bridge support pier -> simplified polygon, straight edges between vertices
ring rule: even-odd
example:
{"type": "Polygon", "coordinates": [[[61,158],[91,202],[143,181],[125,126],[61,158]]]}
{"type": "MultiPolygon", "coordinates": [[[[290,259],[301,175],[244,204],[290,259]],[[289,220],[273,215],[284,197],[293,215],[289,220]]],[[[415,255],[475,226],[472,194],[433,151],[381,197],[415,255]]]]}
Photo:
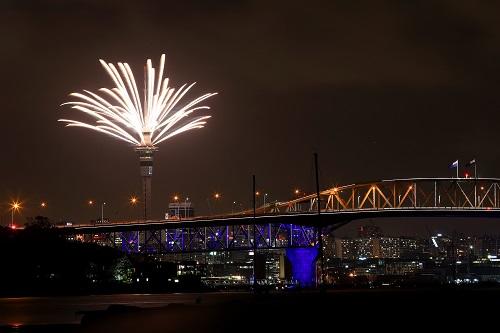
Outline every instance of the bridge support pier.
{"type": "Polygon", "coordinates": [[[298,282],[301,287],[310,287],[315,286],[316,282],[316,261],[318,257],[319,252],[317,247],[313,247],[309,248],[292,248],[286,249],[286,255],[290,262],[291,266],[292,279],[298,282]]]}

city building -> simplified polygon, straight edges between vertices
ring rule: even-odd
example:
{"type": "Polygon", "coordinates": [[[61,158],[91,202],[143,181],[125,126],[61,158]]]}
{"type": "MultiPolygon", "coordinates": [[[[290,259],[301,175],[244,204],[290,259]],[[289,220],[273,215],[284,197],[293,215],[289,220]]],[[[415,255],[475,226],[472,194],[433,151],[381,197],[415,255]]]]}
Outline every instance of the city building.
{"type": "Polygon", "coordinates": [[[194,208],[192,204],[192,202],[185,200],[187,201],[177,202],[179,201],[169,203],[168,210],[168,211],[165,215],[165,219],[189,218],[195,217],[194,216],[194,208]]]}

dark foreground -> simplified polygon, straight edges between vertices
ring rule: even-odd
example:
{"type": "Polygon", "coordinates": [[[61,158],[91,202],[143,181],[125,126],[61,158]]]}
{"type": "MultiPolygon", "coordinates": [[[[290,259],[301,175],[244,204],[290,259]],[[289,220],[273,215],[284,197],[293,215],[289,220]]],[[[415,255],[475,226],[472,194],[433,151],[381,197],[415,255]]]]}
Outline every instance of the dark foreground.
{"type": "Polygon", "coordinates": [[[494,328],[500,309],[500,289],[429,289],[425,290],[384,290],[308,291],[274,294],[226,293],[201,294],[135,295],[93,296],[76,298],[0,299],[1,331],[24,332],[138,332],[142,333],[163,332],[312,332],[340,330],[358,331],[363,328],[378,331],[406,331],[423,330],[427,331],[465,329],[476,331],[480,329],[494,328]],[[4,322],[10,317],[24,319],[24,323],[4,322]],[[34,320],[38,316],[53,321],[43,324],[34,320]],[[85,313],[81,314],[72,313],[77,308],[83,309],[85,313]],[[41,313],[35,313],[39,306],[41,313]]]}

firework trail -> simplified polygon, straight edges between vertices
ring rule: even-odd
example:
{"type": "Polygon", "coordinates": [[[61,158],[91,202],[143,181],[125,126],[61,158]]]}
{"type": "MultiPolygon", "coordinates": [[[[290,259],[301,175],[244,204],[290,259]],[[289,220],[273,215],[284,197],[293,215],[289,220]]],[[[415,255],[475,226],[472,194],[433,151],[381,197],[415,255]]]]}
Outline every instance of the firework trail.
{"type": "Polygon", "coordinates": [[[188,117],[195,111],[210,108],[199,104],[217,93],[208,93],[186,103],[180,102],[195,83],[182,85],[178,90],[169,86],[169,79],[164,77],[165,54],[160,58],[160,66],[158,71],[152,66],[152,62],[148,58],[145,70],[144,93],[141,100],[135,79],[130,66],[126,63],[114,64],[99,60],[101,64],[116,85],[113,89],[103,88],[99,89],[99,94],[86,90],[82,93],[70,93],[78,100],[68,102],[61,105],[69,105],[93,118],[95,122],[87,122],[65,119],[57,120],[66,123],[66,127],[82,127],[101,132],[140,147],[152,147],[178,134],[197,128],[203,128],[209,116],[188,117]]]}

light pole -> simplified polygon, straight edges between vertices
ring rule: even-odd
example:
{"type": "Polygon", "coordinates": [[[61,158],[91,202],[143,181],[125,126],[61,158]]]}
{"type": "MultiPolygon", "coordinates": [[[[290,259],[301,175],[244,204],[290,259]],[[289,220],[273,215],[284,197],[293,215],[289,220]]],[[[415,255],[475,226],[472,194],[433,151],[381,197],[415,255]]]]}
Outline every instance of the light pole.
{"type": "MultiPolygon", "coordinates": [[[[218,207],[218,204],[217,203],[220,199],[221,198],[221,194],[219,193],[215,193],[214,196],[215,201],[214,202],[215,207],[219,208],[218,207]]],[[[217,214],[218,209],[214,209],[217,211],[215,213],[217,214]]]]}
{"type": "Polygon", "coordinates": [[[43,215],[42,211],[44,211],[47,207],[47,203],[44,201],[43,200],[40,204],[40,215],[43,215]]]}
{"type": "MultiPolygon", "coordinates": [[[[87,205],[92,208],[94,205],[94,200],[91,199],[87,201],[87,205]]],[[[91,213],[92,215],[90,216],[92,216],[90,220],[90,222],[91,224],[93,220],[94,222],[93,221],[94,225],[95,225],[94,215],[93,214],[95,213],[91,213]]],[[[91,208],[90,211],[93,211],[91,208]]]]}
{"type": "Polygon", "coordinates": [[[105,223],[104,222],[104,207],[106,204],[106,202],[102,202],[101,205],[101,224],[105,223]]]}
{"type": "Polygon", "coordinates": [[[179,208],[180,210],[179,203],[179,197],[178,195],[174,195],[173,199],[174,199],[175,204],[176,202],[176,216],[177,218],[181,217],[179,215],[179,208]]]}
{"type": "MultiPolygon", "coordinates": [[[[135,207],[136,206],[138,202],[138,198],[134,196],[132,196],[129,200],[129,202],[131,206],[131,207],[135,207]]],[[[135,214],[135,209],[132,209],[132,210],[134,213],[132,214],[134,219],[136,218],[135,214]]]]}
{"type": "MultiPolygon", "coordinates": [[[[100,220],[102,224],[104,221],[104,207],[106,204],[106,202],[101,202],[101,220],[100,220]]],[[[88,206],[93,207],[96,202],[93,200],[88,200],[87,202],[88,206]]],[[[132,200],[131,201],[132,203],[132,200]]]]}
{"type": "Polygon", "coordinates": [[[14,228],[14,213],[15,211],[19,211],[22,208],[19,202],[15,201],[11,203],[11,223],[10,227],[13,228],[14,228]]]}

